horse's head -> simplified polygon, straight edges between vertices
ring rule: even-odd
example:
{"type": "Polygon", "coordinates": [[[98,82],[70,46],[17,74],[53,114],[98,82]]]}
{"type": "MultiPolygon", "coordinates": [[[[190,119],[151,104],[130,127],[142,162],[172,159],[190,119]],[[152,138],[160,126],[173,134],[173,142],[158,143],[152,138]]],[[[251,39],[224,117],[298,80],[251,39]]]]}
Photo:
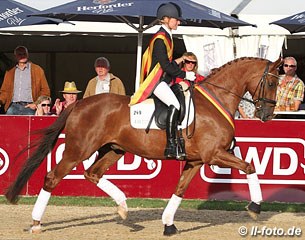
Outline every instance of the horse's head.
{"type": "Polygon", "coordinates": [[[273,62],[267,62],[264,72],[255,90],[254,95],[256,97],[254,100],[256,109],[255,113],[255,117],[256,117],[265,122],[265,121],[270,120],[273,118],[273,114],[274,108],[276,104],[276,92],[278,84],[278,68],[281,64],[283,59],[279,58],[276,62],[272,63],[273,62]]]}

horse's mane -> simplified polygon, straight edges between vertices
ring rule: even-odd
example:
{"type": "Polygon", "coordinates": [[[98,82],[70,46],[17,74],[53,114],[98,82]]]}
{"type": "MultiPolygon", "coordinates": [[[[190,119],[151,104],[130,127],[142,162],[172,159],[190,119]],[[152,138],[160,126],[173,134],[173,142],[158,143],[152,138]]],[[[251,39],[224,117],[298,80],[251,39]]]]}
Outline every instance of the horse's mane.
{"type": "Polygon", "coordinates": [[[254,57],[240,57],[242,58],[238,58],[230,61],[220,67],[212,69],[208,76],[205,79],[205,81],[209,79],[219,72],[223,69],[232,64],[233,63],[235,63],[246,60],[253,60],[262,61],[266,61],[266,59],[254,57]]]}

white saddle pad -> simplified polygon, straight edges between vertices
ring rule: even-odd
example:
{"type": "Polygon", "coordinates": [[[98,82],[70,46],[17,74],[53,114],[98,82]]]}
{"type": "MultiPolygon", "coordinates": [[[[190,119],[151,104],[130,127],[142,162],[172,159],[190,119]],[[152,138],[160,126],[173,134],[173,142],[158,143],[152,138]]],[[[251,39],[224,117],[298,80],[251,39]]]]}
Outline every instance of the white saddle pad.
{"type": "MultiPolygon", "coordinates": [[[[131,125],[133,128],[142,129],[146,129],[148,125],[152,115],[155,109],[155,105],[153,99],[148,99],[142,102],[131,106],[130,109],[130,117],[131,125]]],[[[187,122],[189,126],[193,121],[194,119],[194,106],[192,100],[190,105],[190,100],[190,94],[189,90],[184,92],[186,99],[186,114],[183,121],[182,121],[181,125],[178,126],[178,128],[183,128],[183,129],[187,127],[187,122]],[[190,111],[189,116],[188,118],[189,107],[190,106],[190,111]]],[[[150,129],[161,129],[156,125],[155,121],[155,118],[154,117],[150,126],[150,129]]],[[[188,87],[183,85],[182,85],[184,90],[188,87]]]]}

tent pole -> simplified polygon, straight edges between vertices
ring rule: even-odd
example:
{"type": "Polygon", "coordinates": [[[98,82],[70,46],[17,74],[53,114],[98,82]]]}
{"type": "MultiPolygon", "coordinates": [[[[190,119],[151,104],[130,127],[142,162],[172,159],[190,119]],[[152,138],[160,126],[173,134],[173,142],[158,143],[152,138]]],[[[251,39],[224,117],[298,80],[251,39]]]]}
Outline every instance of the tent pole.
{"type": "Polygon", "coordinates": [[[142,16],[140,16],[139,23],[138,32],[137,53],[136,70],[136,74],[135,89],[136,92],[140,85],[140,75],[141,69],[142,53],[143,35],[143,31],[144,17],[142,16]]]}
{"type": "Polygon", "coordinates": [[[143,35],[143,31],[139,31],[138,34],[138,38],[137,51],[136,74],[135,91],[139,88],[140,84],[140,77],[142,54],[142,49],[143,35]]]}

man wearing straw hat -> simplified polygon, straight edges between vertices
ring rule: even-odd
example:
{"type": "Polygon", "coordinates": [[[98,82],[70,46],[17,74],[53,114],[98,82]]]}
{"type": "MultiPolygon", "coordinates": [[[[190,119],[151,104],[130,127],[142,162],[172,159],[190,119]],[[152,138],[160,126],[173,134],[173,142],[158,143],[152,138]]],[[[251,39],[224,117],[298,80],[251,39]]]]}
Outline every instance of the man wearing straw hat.
{"type": "Polygon", "coordinates": [[[71,104],[72,104],[77,101],[77,94],[83,92],[79,90],[78,90],[74,81],[70,82],[65,82],[64,89],[63,91],[59,91],[63,93],[63,98],[65,99],[62,103],[59,98],[57,98],[51,112],[57,115],[58,115],[71,104]]]}

